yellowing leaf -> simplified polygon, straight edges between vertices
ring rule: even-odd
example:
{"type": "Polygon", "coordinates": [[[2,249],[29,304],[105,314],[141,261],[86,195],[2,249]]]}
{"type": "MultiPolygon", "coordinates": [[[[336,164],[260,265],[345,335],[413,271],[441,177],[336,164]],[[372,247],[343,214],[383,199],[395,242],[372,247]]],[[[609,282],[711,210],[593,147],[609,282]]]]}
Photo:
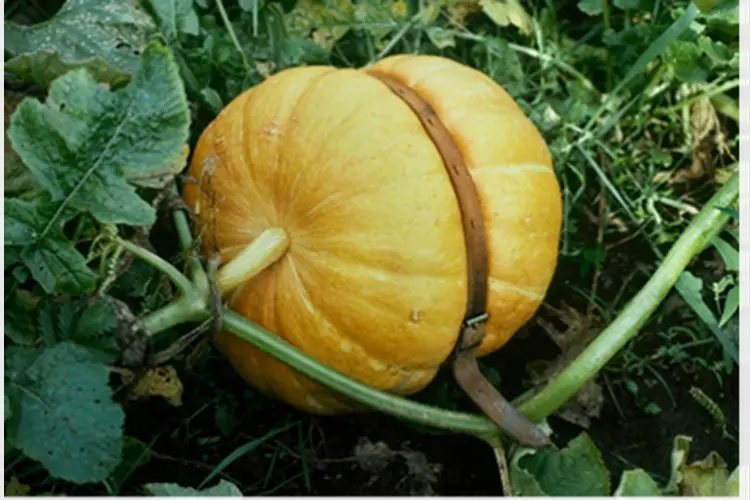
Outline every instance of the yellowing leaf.
{"type": "Polygon", "coordinates": [[[406,17],[408,13],[408,6],[404,0],[393,0],[391,4],[390,10],[392,15],[398,18],[406,17]]]}
{"type": "Polygon", "coordinates": [[[739,467],[738,465],[730,475],[727,484],[727,492],[726,492],[728,496],[732,496],[739,497],[740,484],[739,473],[739,467]]]}
{"type": "MultiPolygon", "coordinates": [[[[131,389],[129,399],[141,399],[156,396],[163,397],[167,402],[173,406],[178,407],[182,405],[183,384],[180,380],[174,367],[169,365],[158,367],[151,369],[138,379],[131,389]]],[[[134,377],[129,373],[123,373],[123,378],[126,383],[134,377]]]]}
{"type": "Polygon", "coordinates": [[[435,21],[438,17],[440,13],[442,6],[442,2],[435,2],[428,5],[420,11],[418,16],[418,20],[421,25],[428,25],[435,21]]]}
{"type": "Polygon", "coordinates": [[[499,26],[503,27],[513,25],[519,28],[519,30],[525,34],[530,34],[531,30],[531,19],[529,15],[525,10],[518,0],[480,0],[479,4],[484,12],[489,17],[499,26]]]}
{"type": "Polygon", "coordinates": [[[303,38],[309,38],[319,45],[328,50],[349,31],[351,25],[354,21],[354,7],[350,0],[299,0],[294,8],[285,17],[288,33],[293,36],[303,38]]]}
{"type": "Polygon", "coordinates": [[[475,2],[465,2],[453,3],[447,6],[447,11],[451,18],[461,25],[465,24],[468,15],[474,13],[481,12],[481,7],[475,2]]]}
{"type": "Polygon", "coordinates": [[[31,489],[28,485],[20,483],[16,476],[14,474],[10,479],[5,485],[5,491],[4,489],[5,496],[25,496],[29,493],[31,489]]]}
{"type": "Polygon", "coordinates": [[[355,3],[350,0],[299,0],[294,8],[285,17],[288,34],[294,37],[309,39],[326,50],[330,51],[335,43],[343,37],[355,26],[365,28],[368,34],[374,38],[373,42],[377,47],[382,39],[400,26],[399,22],[408,15],[408,6],[404,0],[391,1],[387,0],[371,0],[355,3]]]}

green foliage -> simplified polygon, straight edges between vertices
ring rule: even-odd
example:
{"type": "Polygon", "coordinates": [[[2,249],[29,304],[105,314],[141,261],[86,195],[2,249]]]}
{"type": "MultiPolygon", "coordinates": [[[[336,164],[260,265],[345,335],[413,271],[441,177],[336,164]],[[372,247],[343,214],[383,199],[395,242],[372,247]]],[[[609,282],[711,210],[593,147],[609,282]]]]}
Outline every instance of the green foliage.
{"type": "Polygon", "coordinates": [[[10,360],[6,349],[6,362],[5,381],[13,401],[13,416],[6,424],[6,435],[9,442],[29,457],[42,463],[52,475],[76,483],[99,481],[107,477],[119,462],[121,454],[124,413],[121,407],[113,402],[111,389],[108,384],[108,370],[94,359],[88,351],[68,341],[40,351],[27,348],[18,348],[12,351],[10,360]]]}
{"type": "Polygon", "coordinates": [[[116,487],[127,475],[122,469],[124,410],[115,400],[106,365],[117,361],[121,353],[114,335],[122,326],[110,302],[102,297],[86,298],[102,280],[109,279],[112,251],[106,245],[113,226],[103,224],[151,225],[157,213],[137,187],[161,187],[184,167],[189,117],[183,86],[171,52],[155,42],[138,47],[144,52],[133,59],[108,57],[108,51],[116,40],[115,25],[124,23],[133,37],[139,33],[133,29],[153,25],[150,16],[127,3],[70,1],[50,22],[30,28],[19,28],[12,43],[29,43],[28,61],[44,54],[34,43],[51,43],[64,50],[61,56],[67,63],[50,85],[44,102],[27,97],[14,111],[6,134],[18,158],[35,180],[35,195],[4,196],[6,269],[5,320],[6,338],[13,342],[5,350],[6,413],[6,442],[29,458],[39,462],[51,476],[74,483],[91,483],[105,480],[116,487]],[[94,53],[88,54],[90,38],[84,39],[70,24],[96,23],[86,36],[108,38],[94,53]],[[96,78],[128,84],[124,89],[111,91],[97,83],[96,78]],[[98,270],[90,264],[101,261],[98,270]],[[61,300],[55,294],[74,298],[61,300]]]}
{"type": "Polygon", "coordinates": [[[23,78],[45,85],[72,69],[84,68],[92,74],[95,80],[117,85],[126,83],[139,66],[140,54],[144,51],[149,36],[155,32],[155,26],[151,18],[129,1],[115,0],[68,0],[56,15],[49,21],[32,26],[24,26],[6,21],[4,26],[5,48],[13,57],[5,62],[5,70],[14,73],[23,78]]]}
{"type": "Polygon", "coordinates": [[[611,496],[623,497],[664,496],[738,496],[738,469],[730,475],[724,461],[715,451],[702,460],[688,464],[687,459],[692,438],[681,435],[675,436],[672,455],[672,470],[669,483],[662,487],[643,469],[624,470],[615,492],[610,492],[610,477],[596,446],[586,433],[581,433],[563,449],[551,449],[535,450],[521,447],[515,450],[510,462],[510,478],[514,496],[611,496]]]}
{"type": "Polygon", "coordinates": [[[118,326],[114,313],[110,304],[106,302],[99,302],[91,304],[86,304],[79,301],[71,301],[60,304],[51,301],[44,304],[37,313],[38,332],[45,346],[51,347],[66,342],[73,342],[77,345],[88,350],[93,360],[103,363],[111,363],[115,361],[120,353],[113,335],[113,330],[118,326]]]}
{"type": "Polygon", "coordinates": [[[609,474],[596,446],[587,434],[583,433],[570,441],[564,449],[547,449],[535,450],[522,448],[516,451],[511,461],[510,477],[515,494],[522,496],[605,496],[610,494],[610,481],[609,474]]]}
{"type": "Polygon", "coordinates": [[[162,176],[173,169],[174,158],[182,156],[182,147],[187,138],[189,120],[187,105],[176,68],[168,51],[154,43],[147,47],[132,83],[122,90],[111,93],[95,83],[84,70],[73,70],[54,82],[45,103],[29,99],[20,104],[12,117],[8,134],[15,151],[47,192],[33,201],[5,198],[5,246],[18,252],[19,259],[48,293],[83,295],[90,293],[96,282],[96,275],[89,269],[85,258],[63,232],[63,224],[83,212],[91,213],[99,222],[150,226],[155,220],[155,211],[128,182],[129,178],[162,176]]]}
{"type": "Polygon", "coordinates": [[[74,243],[67,238],[63,231],[63,224],[75,216],[73,211],[53,202],[50,196],[45,194],[32,201],[4,198],[4,240],[6,249],[18,253],[18,258],[6,260],[6,266],[20,261],[47,293],[60,293],[74,295],[84,295],[91,292],[96,282],[96,276],[87,265],[85,257],[76,249],[74,243]]]}
{"type": "Polygon", "coordinates": [[[632,470],[624,471],[619,484],[613,495],[617,497],[648,497],[661,496],[661,491],[658,485],[644,469],[636,469],[632,470]]]}
{"type": "Polygon", "coordinates": [[[221,496],[226,497],[239,496],[243,496],[239,489],[231,482],[224,480],[220,480],[217,485],[200,490],[192,488],[183,487],[173,483],[157,483],[145,485],[144,488],[150,496],[160,496],[164,497],[177,496],[184,496],[188,497],[197,496],[221,496]]]}
{"type": "Polygon", "coordinates": [[[166,39],[171,41],[177,39],[180,33],[191,35],[199,35],[199,22],[192,0],[158,0],[150,2],[151,7],[155,13],[158,24],[162,33],[166,39]]]}
{"type": "MultiPolygon", "coordinates": [[[[156,44],[151,44],[145,50],[140,67],[134,77],[132,84],[117,92],[109,92],[96,83],[85,70],[71,71],[54,82],[45,103],[29,99],[20,104],[12,118],[8,135],[15,150],[37,179],[52,195],[52,201],[62,206],[89,212],[100,222],[114,224],[149,225],[155,221],[155,212],[126,180],[128,176],[157,171],[179,154],[187,138],[189,117],[178,74],[168,51],[156,44]]],[[[53,216],[45,224],[54,225],[57,219],[53,216]]]]}

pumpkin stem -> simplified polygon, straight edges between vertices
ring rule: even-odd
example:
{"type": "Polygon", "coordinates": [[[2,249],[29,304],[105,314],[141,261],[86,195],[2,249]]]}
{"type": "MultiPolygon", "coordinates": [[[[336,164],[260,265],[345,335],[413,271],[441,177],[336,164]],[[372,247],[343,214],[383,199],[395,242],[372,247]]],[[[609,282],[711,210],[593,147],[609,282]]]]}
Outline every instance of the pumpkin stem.
{"type": "Polygon", "coordinates": [[[285,255],[290,245],[290,239],[286,231],[281,228],[272,228],[264,231],[248,245],[233,259],[218,271],[216,277],[216,283],[221,293],[225,294],[232,291],[247,281],[251,279],[276,262],[285,255]]]}

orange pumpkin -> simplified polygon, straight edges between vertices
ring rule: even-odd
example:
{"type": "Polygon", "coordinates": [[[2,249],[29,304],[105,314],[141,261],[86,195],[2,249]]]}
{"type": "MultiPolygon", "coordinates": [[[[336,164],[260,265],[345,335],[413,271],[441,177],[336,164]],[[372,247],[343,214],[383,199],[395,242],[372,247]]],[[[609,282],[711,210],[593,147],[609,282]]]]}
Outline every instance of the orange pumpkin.
{"type": "MultiPolygon", "coordinates": [[[[231,308],[286,340],[320,362],[378,389],[404,395],[414,394],[429,384],[456,344],[467,304],[467,257],[458,202],[441,156],[413,110],[376,76],[383,75],[407,85],[428,103],[455,141],[477,189],[485,227],[489,266],[486,336],[478,352],[483,356],[500,348],[535,313],[546,292],[556,266],[562,212],[560,190],[545,140],[503,88],[480,72],[447,59],[431,56],[396,55],[359,70],[328,67],[303,67],[284,70],[234,99],[199,138],[188,173],[195,181],[185,183],[182,196],[196,214],[199,235],[206,255],[219,255],[223,264],[231,261],[262,234],[275,227],[289,239],[273,263],[248,281],[237,283],[224,295],[231,308]]],[[[309,412],[323,414],[355,410],[355,405],[232,335],[219,332],[214,341],[244,379],[259,390],[309,412]]]]}

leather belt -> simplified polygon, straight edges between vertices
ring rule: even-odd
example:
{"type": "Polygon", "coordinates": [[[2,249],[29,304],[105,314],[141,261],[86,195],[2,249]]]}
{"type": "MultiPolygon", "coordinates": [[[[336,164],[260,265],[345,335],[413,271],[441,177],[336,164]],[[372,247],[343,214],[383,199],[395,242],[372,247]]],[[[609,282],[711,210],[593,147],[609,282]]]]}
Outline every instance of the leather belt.
{"type": "Polygon", "coordinates": [[[407,104],[417,116],[440,154],[456,195],[461,214],[467,260],[467,306],[453,362],[453,373],[459,385],[485,414],[512,437],[526,446],[541,447],[549,445],[550,441],[544,433],[516,410],[480,372],[476,357],[476,353],[486,334],[489,263],[483,215],[477,190],[464,159],[453,137],[431,106],[411,87],[390,76],[371,70],[367,73],[378,79],[407,104]]]}

